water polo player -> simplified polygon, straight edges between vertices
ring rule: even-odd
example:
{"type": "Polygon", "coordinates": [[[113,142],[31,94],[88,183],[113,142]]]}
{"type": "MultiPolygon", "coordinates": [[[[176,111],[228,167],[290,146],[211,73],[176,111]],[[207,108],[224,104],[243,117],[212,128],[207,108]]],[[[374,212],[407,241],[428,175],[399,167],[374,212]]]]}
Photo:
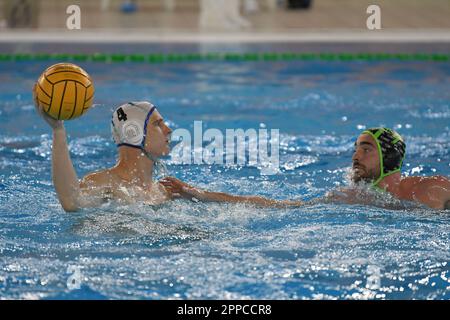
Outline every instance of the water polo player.
{"type": "Polygon", "coordinates": [[[118,149],[118,161],[114,167],[89,174],[79,181],[70,158],[63,121],[53,119],[49,116],[36,104],[37,111],[53,129],[52,172],[54,185],[61,205],[67,211],[73,211],[85,207],[92,207],[100,205],[109,199],[114,199],[130,203],[141,201],[153,204],[159,204],[169,199],[169,195],[162,185],[152,180],[153,167],[158,157],[169,153],[169,142],[171,130],[164,122],[156,107],[148,102],[130,102],[119,107],[114,111],[111,125],[113,137],[118,149]]]}
{"type": "Polygon", "coordinates": [[[450,182],[448,178],[442,176],[422,177],[401,177],[401,170],[405,154],[406,146],[401,136],[394,131],[387,128],[372,128],[362,132],[355,143],[355,151],[352,158],[353,163],[352,180],[357,183],[362,182],[369,183],[376,190],[387,192],[394,197],[401,200],[414,201],[435,209],[450,209],[450,182]]]}
{"type": "MultiPolygon", "coordinates": [[[[311,203],[324,202],[335,202],[367,204],[372,204],[374,200],[370,193],[364,193],[361,184],[370,184],[375,190],[388,193],[398,200],[414,201],[435,209],[450,209],[450,182],[448,178],[442,176],[424,177],[401,177],[401,170],[406,146],[401,136],[394,131],[386,128],[374,128],[363,131],[355,143],[355,149],[352,159],[353,163],[352,170],[352,180],[358,187],[352,186],[330,192],[323,198],[311,201],[311,203]]],[[[227,194],[204,191],[186,184],[169,176],[161,181],[173,195],[205,201],[223,201],[232,202],[241,201],[241,199],[227,194]]],[[[268,205],[305,205],[300,201],[270,202],[270,200],[261,200],[255,201],[249,197],[247,202],[268,205]]]]}

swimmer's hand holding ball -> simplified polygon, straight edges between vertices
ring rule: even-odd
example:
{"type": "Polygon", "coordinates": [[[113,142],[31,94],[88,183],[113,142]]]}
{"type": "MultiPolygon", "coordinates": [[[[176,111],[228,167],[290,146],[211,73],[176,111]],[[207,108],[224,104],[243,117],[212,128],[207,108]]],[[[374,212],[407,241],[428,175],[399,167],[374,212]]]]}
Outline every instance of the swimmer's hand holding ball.
{"type": "Polygon", "coordinates": [[[37,84],[36,83],[33,87],[33,100],[35,104],[35,108],[39,115],[48,123],[50,127],[54,130],[61,128],[63,128],[63,121],[54,119],[47,114],[43,109],[43,106],[39,104],[38,100],[37,102],[36,92],[35,88],[37,84]]]}

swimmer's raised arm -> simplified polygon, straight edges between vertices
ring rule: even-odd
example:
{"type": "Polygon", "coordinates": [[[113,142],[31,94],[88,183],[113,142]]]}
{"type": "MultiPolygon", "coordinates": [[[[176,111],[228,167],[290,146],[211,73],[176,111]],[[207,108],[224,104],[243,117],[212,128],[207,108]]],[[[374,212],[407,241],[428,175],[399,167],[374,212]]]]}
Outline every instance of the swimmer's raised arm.
{"type": "Polygon", "coordinates": [[[196,199],[200,201],[209,202],[217,202],[240,203],[250,204],[265,207],[279,207],[277,208],[304,206],[306,203],[302,201],[277,200],[269,199],[257,196],[244,196],[232,195],[225,193],[207,191],[196,188],[173,177],[167,177],[159,181],[174,198],[181,197],[192,200],[196,199]]]}
{"type": "Polygon", "coordinates": [[[53,134],[52,159],[52,178],[60,203],[65,211],[76,211],[79,207],[80,185],[74,168],[70,156],[66,138],[66,134],[63,121],[54,119],[47,115],[38,104],[35,97],[35,107],[38,113],[47,123],[52,128],[53,134]]]}

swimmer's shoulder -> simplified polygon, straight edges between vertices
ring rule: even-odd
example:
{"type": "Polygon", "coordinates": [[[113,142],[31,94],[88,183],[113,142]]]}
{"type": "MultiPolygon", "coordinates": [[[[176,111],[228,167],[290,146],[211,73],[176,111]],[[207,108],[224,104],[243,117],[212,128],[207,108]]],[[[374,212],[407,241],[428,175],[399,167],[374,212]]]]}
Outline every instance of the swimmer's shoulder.
{"type": "Polygon", "coordinates": [[[91,188],[110,187],[114,185],[115,185],[115,176],[111,169],[107,169],[103,170],[90,173],[83,177],[83,178],[80,182],[80,187],[83,188],[91,188]]]}
{"type": "Polygon", "coordinates": [[[448,205],[448,201],[450,200],[450,181],[447,177],[443,176],[431,176],[429,177],[406,177],[401,180],[400,187],[400,194],[403,199],[414,200],[414,199],[422,202],[427,203],[432,200],[433,201],[437,201],[438,203],[437,207],[443,206],[445,209],[448,205]],[[431,198],[430,195],[434,195],[431,198]]]}
{"type": "Polygon", "coordinates": [[[420,177],[416,176],[410,177],[403,177],[400,183],[400,189],[403,191],[416,191],[416,189],[422,189],[427,187],[436,186],[446,186],[450,185],[450,181],[446,176],[436,175],[438,176],[420,177]]]}
{"type": "Polygon", "coordinates": [[[402,177],[399,187],[399,195],[401,199],[409,200],[413,200],[415,194],[420,190],[420,186],[425,182],[425,177],[411,176],[413,177],[402,177]]]}

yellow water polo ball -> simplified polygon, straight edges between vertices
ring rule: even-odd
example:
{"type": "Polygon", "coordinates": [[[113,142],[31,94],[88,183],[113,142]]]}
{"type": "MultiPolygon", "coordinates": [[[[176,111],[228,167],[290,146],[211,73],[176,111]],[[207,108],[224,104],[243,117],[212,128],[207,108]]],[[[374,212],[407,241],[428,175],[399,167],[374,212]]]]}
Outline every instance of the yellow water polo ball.
{"type": "Polygon", "coordinates": [[[40,76],[34,88],[34,93],[36,101],[48,115],[55,119],[62,120],[67,120],[74,119],[80,116],[89,109],[92,105],[94,94],[94,86],[91,78],[87,72],[77,65],[70,63],[58,63],[47,68],[40,76]]]}

